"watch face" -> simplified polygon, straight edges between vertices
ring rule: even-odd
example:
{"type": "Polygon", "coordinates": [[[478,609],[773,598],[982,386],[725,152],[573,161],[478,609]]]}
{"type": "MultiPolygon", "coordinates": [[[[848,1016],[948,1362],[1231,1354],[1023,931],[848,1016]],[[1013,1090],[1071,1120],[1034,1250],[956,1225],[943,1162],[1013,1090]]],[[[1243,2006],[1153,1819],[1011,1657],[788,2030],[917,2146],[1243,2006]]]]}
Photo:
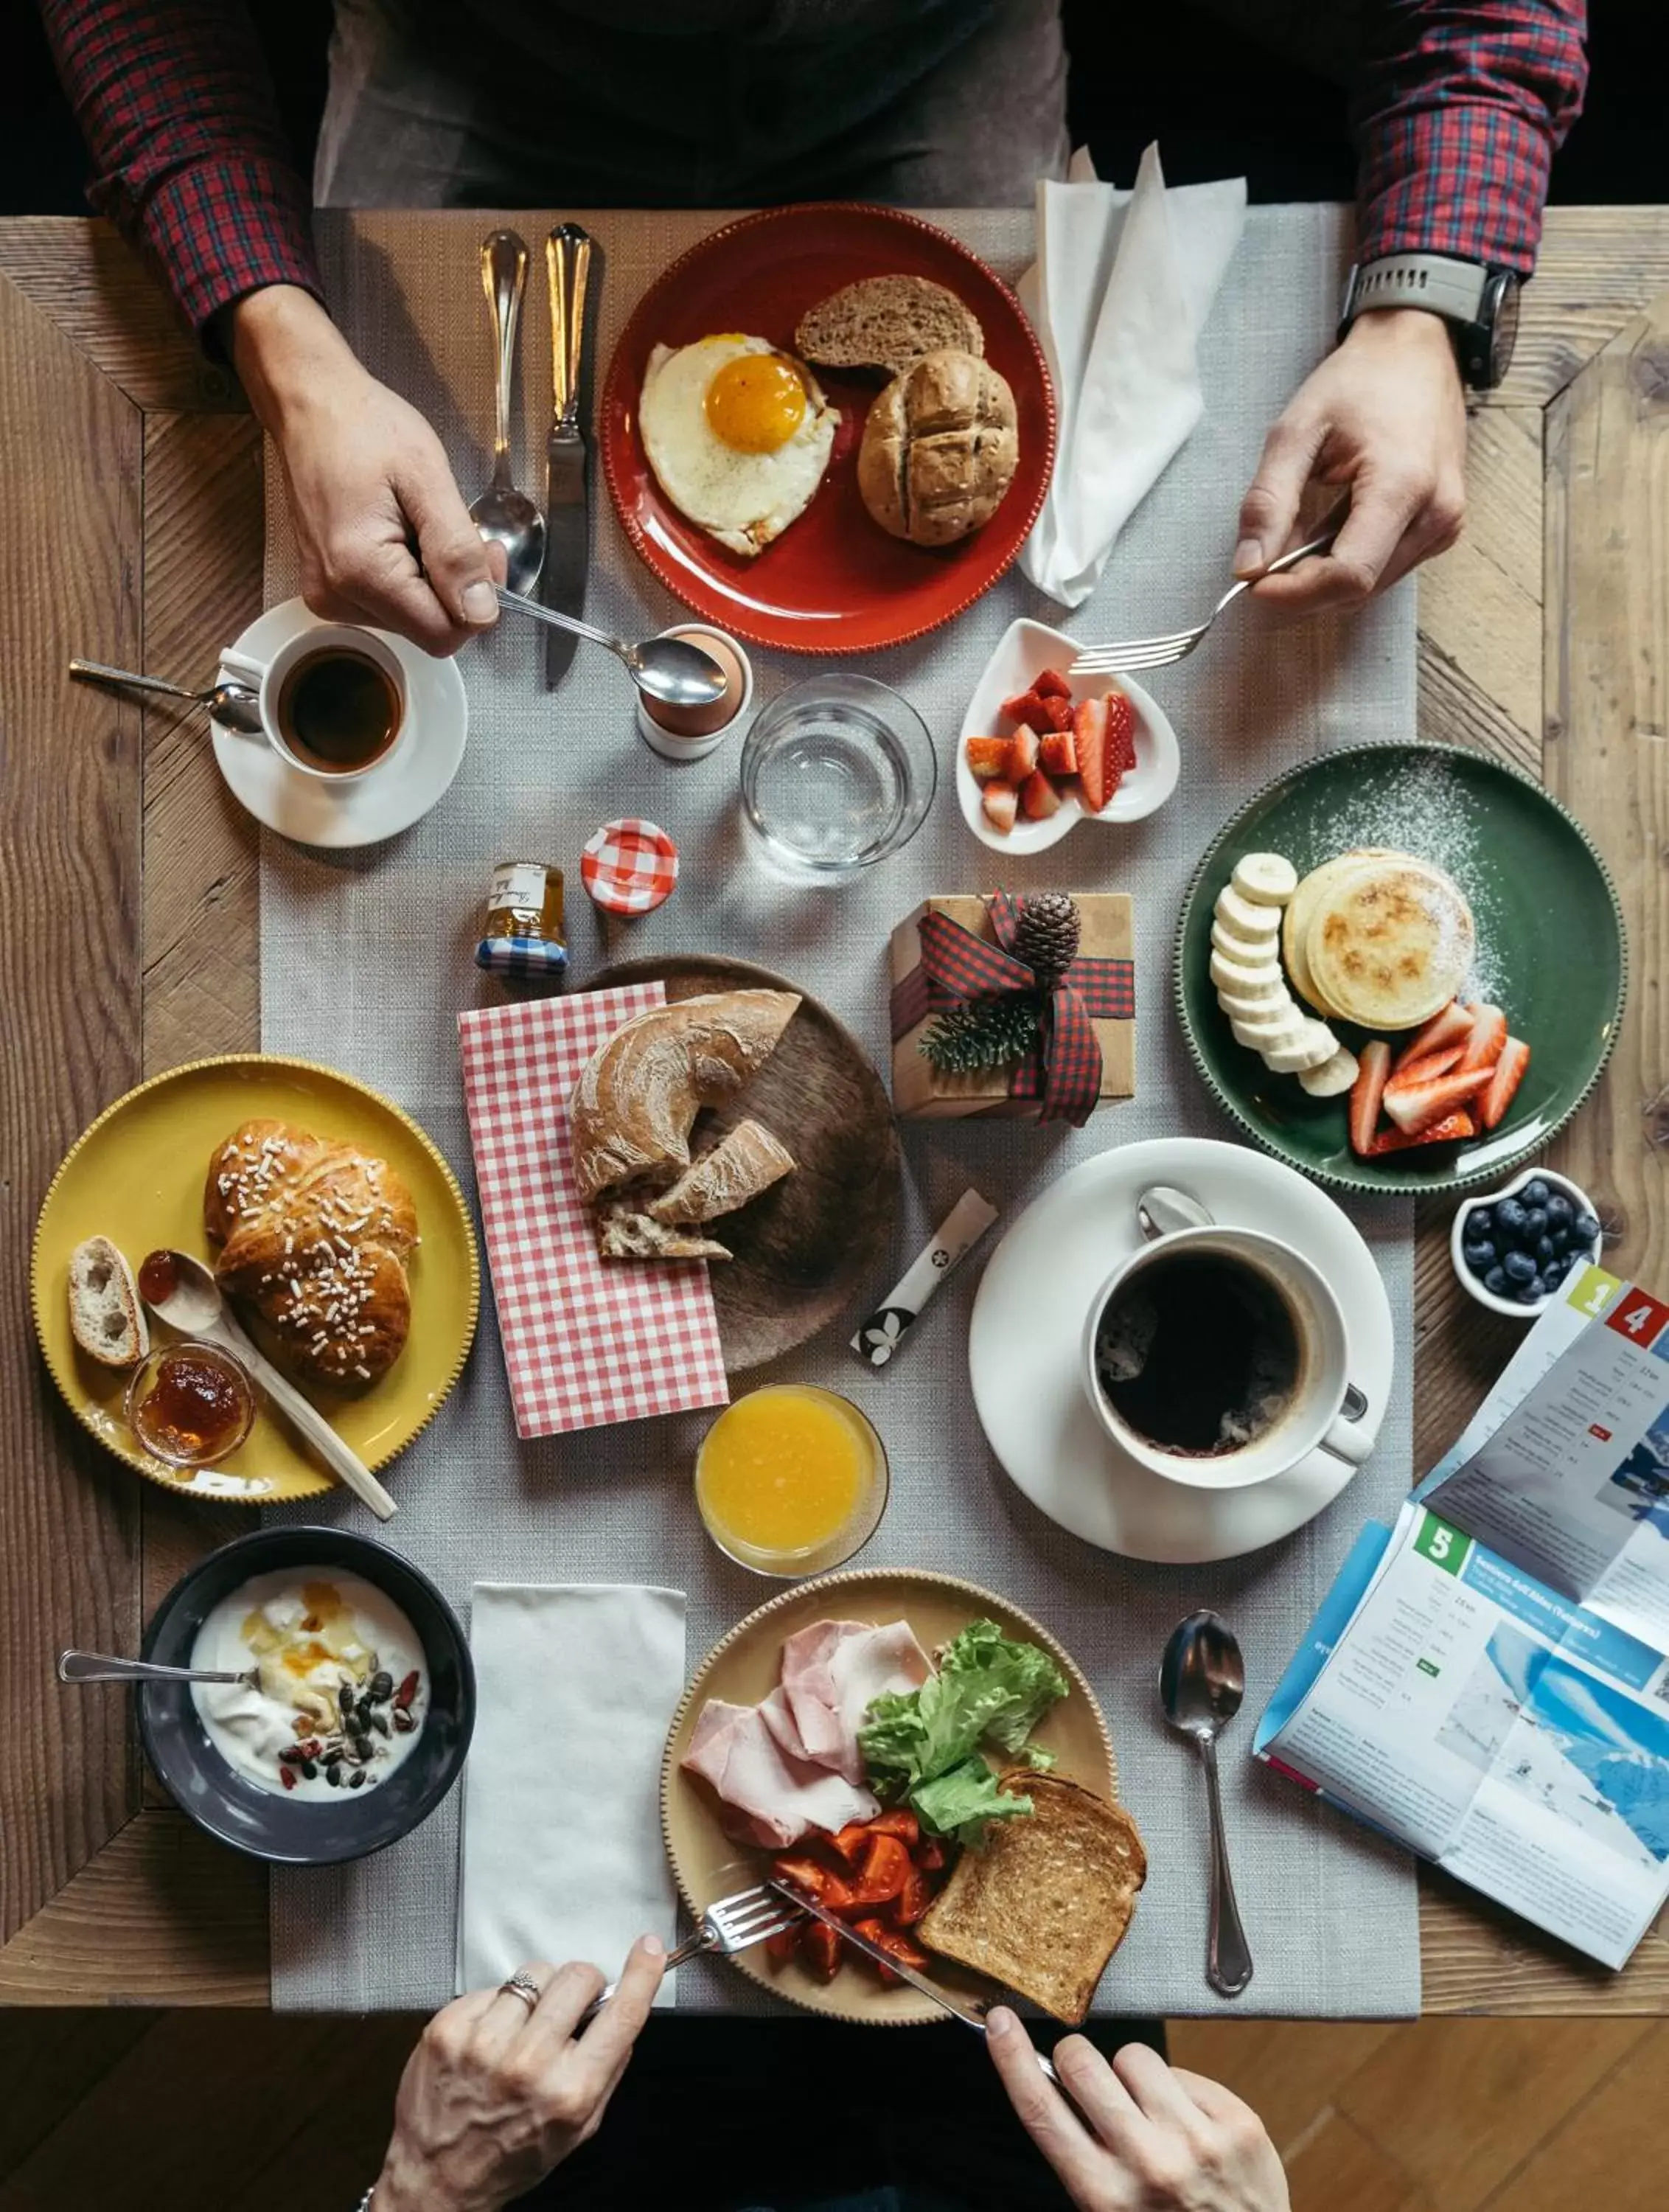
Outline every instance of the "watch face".
{"type": "Polygon", "coordinates": [[[1520,288],[1516,278],[1508,272],[1492,278],[1486,290],[1484,312],[1490,325],[1490,363],[1491,386],[1498,385],[1506,376],[1513,357],[1520,319],[1520,288]]]}

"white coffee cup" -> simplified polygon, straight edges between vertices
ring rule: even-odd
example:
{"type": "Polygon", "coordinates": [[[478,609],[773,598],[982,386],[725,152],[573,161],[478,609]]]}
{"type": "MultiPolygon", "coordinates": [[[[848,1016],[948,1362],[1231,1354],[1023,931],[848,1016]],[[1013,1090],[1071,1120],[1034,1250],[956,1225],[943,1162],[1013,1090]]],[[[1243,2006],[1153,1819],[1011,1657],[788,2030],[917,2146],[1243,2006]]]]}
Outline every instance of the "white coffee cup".
{"type": "Polygon", "coordinates": [[[294,634],[266,660],[230,647],[220,654],[221,672],[254,688],[264,735],[277,753],[294,771],[330,785],[347,784],[386,765],[405,740],[410,718],[406,679],[398,656],[379,633],[354,625],[319,623],[294,634]],[[338,767],[323,764],[298,750],[281,725],[280,705],[287,682],[300,665],[324,653],[352,653],[375,665],[390,681],[398,706],[394,735],[379,751],[360,764],[338,767]]]}
{"type": "Polygon", "coordinates": [[[1294,1248],[1261,1231],[1211,1223],[1174,1230],[1139,1246],[1110,1276],[1091,1302],[1083,1340],[1082,1380],[1092,1407],[1108,1435],[1131,1459],[1162,1478],[1195,1488],[1217,1490],[1250,1486],[1289,1472],[1317,1448],[1359,1465],[1371,1450],[1375,1436],[1361,1425],[1368,1404],[1350,1379],[1348,1333],[1337,1297],[1316,1267],[1294,1248]],[[1294,1322],[1299,1366],[1284,1408],[1265,1430],[1246,1444],[1207,1455],[1167,1449],[1125,1420],[1102,1389],[1097,1371],[1097,1340],[1107,1308],[1140,1273],[1186,1251],[1222,1256],[1254,1271],[1276,1292],[1294,1322]]]}

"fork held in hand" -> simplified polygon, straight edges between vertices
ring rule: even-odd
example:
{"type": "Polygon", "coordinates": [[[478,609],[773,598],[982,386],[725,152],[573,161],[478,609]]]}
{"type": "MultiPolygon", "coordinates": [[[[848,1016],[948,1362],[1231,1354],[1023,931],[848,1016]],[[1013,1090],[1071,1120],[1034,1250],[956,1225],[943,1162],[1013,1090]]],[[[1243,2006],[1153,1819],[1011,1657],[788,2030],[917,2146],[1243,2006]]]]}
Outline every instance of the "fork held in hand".
{"type": "MultiPolygon", "coordinates": [[[[665,1970],[669,1972],[699,1953],[716,1952],[726,1956],[753,1947],[798,1924],[806,1915],[776,1890],[762,1884],[714,1902],[705,1910],[691,1934],[668,1954],[665,1970]]],[[[610,1982],[582,2014],[580,2027],[586,2026],[615,1993],[617,1984],[610,1982]]]]}
{"type": "Polygon", "coordinates": [[[1342,517],[1317,537],[1267,564],[1256,577],[1237,580],[1223,595],[1204,623],[1182,631],[1120,643],[1086,647],[1076,657],[1070,672],[1074,677],[1150,670],[1179,662],[1195,649],[1220,614],[1235,600],[1264,577],[1282,573],[1331,548],[1342,526],[1342,517]]]}

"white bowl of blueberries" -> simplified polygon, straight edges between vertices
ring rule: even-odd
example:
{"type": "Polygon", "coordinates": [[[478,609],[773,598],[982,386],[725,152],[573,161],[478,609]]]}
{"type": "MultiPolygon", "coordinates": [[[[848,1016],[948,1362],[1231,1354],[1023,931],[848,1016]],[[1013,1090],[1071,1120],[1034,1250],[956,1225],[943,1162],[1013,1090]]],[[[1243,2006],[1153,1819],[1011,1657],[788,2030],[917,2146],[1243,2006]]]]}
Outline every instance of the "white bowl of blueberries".
{"type": "Polygon", "coordinates": [[[1450,1253],[1455,1272],[1467,1293],[1494,1311],[1520,1320],[1532,1320],[1553,1297],[1574,1268],[1599,1259],[1603,1232],[1587,1194],[1571,1180],[1543,1167],[1526,1169],[1498,1191],[1463,1202],[1454,1217],[1450,1253]]]}

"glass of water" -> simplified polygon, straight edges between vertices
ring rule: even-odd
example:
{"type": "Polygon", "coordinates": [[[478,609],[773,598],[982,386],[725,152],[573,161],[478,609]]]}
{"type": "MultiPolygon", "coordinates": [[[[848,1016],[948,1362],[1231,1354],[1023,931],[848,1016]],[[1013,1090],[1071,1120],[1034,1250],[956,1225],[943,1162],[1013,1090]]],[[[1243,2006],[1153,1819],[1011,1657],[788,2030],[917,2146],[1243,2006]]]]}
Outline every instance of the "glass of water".
{"type": "Polygon", "coordinates": [[[904,846],[920,827],[935,795],[937,772],[932,738],[919,714],[900,694],[878,681],[855,673],[831,672],[806,680],[779,695],[755,719],[743,748],[740,767],[743,819],[756,853],[774,871],[803,883],[836,883],[849,878],[904,846]]]}

